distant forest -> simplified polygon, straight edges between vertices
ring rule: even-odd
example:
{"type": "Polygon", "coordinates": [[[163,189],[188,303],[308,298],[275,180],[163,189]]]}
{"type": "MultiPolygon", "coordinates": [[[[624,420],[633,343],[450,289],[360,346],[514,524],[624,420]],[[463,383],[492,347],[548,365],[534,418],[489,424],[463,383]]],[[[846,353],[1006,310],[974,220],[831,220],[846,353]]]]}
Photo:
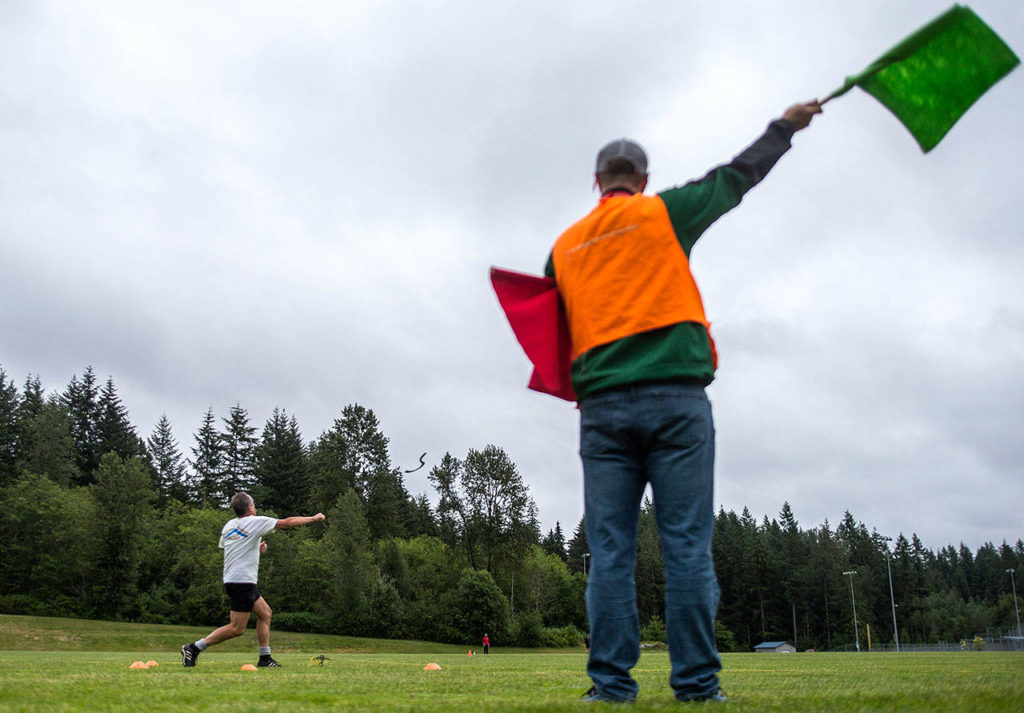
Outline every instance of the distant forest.
{"type": "MultiPolygon", "coordinates": [[[[311,441],[303,439],[296,417],[277,407],[260,430],[238,404],[221,417],[208,410],[186,446],[180,445],[166,416],[144,440],[131,422],[111,377],[101,384],[90,366],[59,393],[44,393],[39,376],[29,376],[20,388],[0,370],[0,612],[214,626],[227,621],[218,537],[232,493],[243,490],[255,496],[258,512],[282,517],[324,511],[325,523],[271,534],[261,567],[260,587],[275,611],[273,627],[290,630],[477,644],[485,631],[495,645],[562,646],[581,644],[587,624],[584,598],[587,545],[581,521],[568,535],[560,523],[543,535],[536,506],[516,465],[498,445],[484,444],[459,456],[446,453],[428,473],[434,494],[410,494],[388,453],[389,442],[372,410],[356,403],[345,406],[330,428],[311,441]]],[[[787,502],[774,519],[720,509],[715,519],[714,558],[722,594],[716,630],[722,651],[746,651],[765,640],[787,640],[801,648],[834,649],[854,643],[851,583],[854,591],[861,641],[893,641],[890,568],[901,643],[958,641],[991,628],[1016,625],[1009,569],[1022,590],[1024,542],[927,549],[915,535],[888,538],[846,514],[840,523],[802,529],[787,502]]],[[[652,504],[645,502],[640,525],[637,573],[638,607],[645,641],[664,641],[662,560],[652,504]]]]}

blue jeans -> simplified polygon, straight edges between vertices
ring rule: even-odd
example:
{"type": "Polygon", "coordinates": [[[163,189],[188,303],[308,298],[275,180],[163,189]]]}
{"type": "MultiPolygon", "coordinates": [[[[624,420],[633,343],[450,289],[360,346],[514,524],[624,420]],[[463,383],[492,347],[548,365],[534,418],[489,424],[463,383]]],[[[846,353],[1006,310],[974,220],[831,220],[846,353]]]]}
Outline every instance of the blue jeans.
{"type": "Polygon", "coordinates": [[[714,619],[720,594],[712,563],[714,430],[710,404],[702,386],[678,384],[646,384],[601,393],[581,400],[581,456],[584,470],[585,531],[591,556],[587,592],[587,605],[592,637],[587,671],[599,693],[607,699],[632,700],[639,689],[629,671],[639,660],[639,624],[636,604],[635,569],[639,512],[646,483],[651,483],[665,569],[667,634],[671,664],[670,684],[678,699],[701,698],[716,691],[721,664],[714,641],[714,619]]]}

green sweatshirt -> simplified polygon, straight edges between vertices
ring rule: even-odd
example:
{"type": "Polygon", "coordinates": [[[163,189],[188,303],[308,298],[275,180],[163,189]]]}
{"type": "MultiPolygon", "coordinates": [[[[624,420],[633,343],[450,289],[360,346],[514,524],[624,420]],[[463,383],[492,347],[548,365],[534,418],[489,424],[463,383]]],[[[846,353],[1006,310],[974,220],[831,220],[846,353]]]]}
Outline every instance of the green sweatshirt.
{"type": "MultiPolygon", "coordinates": [[[[680,323],[634,335],[592,348],[573,361],[571,373],[573,386],[579,399],[609,389],[642,383],[663,382],[710,384],[715,377],[711,347],[704,325],[691,322],[680,323]]],[[[762,136],[727,164],[714,168],[702,178],[657,194],[665,204],[675,233],[688,259],[696,240],[720,217],[739,204],[744,194],[758,184],[789,148],[794,129],[788,121],[780,119],[772,122],[762,136]]],[[[544,272],[557,280],[550,254],[544,272]]]]}

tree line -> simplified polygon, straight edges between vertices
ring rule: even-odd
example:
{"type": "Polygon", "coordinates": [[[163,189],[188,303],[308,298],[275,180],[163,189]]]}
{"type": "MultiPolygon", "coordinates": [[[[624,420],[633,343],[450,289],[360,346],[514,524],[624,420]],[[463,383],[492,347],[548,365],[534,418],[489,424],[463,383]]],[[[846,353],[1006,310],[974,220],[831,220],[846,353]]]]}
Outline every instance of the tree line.
{"type": "MultiPolygon", "coordinates": [[[[486,631],[497,645],[560,646],[580,644],[586,629],[585,592],[588,549],[581,519],[568,538],[559,523],[542,535],[536,504],[514,462],[499,446],[488,444],[458,457],[447,452],[427,475],[434,495],[408,493],[401,470],[390,461],[389,442],[371,408],[351,403],[321,436],[306,442],[295,417],[277,407],[260,430],[240,404],[218,419],[209,408],[185,450],[164,415],[144,440],[132,424],[111,377],[101,385],[91,367],[74,376],[63,391],[45,394],[38,376],[28,376],[21,389],[0,370],[0,612],[204,625],[222,624],[224,607],[218,534],[227,517],[226,500],[241,489],[254,495],[260,512],[282,517],[324,511],[325,523],[273,534],[262,563],[261,588],[274,606],[276,627],[301,631],[473,643],[486,631]]],[[[1008,570],[1024,566],[1024,543],[927,550],[916,535],[889,540],[846,513],[840,525],[801,529],[787,503],[776,519],[758,521],[748,512],[719,511],[715,520],[714,557],[722,594],[716,627],[721,650],[747,650],[763,640],[788,640],[803,648],[836,648],[855,640],[849,584],[853,584],[862,639],[869,624],[876,641],[893,640],[888,573],[891,569],[901,642],[955,641],[994,626],[1015,625],[1008,570]]],[[[664,641],[664,571],[652,504],[645,501],[640,521],[637,573],[639,615],[646,640],[664,641]]]]}

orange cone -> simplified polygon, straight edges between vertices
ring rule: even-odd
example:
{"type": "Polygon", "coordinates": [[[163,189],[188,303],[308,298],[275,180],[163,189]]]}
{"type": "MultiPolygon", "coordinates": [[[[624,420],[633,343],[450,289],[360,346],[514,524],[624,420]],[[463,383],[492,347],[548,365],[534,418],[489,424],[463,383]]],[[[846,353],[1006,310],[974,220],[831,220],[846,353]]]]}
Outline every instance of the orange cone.
{"type": "Polygon", "coordinates": [[[151,659],[145,662],[148,667],[155,667],[159,666],[158,662],[155,662],[157,661],[151,659]]]}
{"type": "Polygon", "coordinates": [[[242,666],[241,666],[240,670],[247,671],[256,671],[257,667],[252,664],[246,664],[242,666]]]}
{"type": "Polygon", "coordinates": [[[129,667],[129,669],[149,669],[148,665],[142,661],[134,661],[129,667]]]}
{"type": "Polygon", "coordinates": [[[437,670],[441,670],[441,667],[436,663],[432,662],[424,666],[423,670],[428,670],[432,671],[437,670]]]}
{"type": "Polygon", "coordinates": [[[472,650],[471,648],[468,652],[468,657],[472,657],[474,655],[472,650]]]}

